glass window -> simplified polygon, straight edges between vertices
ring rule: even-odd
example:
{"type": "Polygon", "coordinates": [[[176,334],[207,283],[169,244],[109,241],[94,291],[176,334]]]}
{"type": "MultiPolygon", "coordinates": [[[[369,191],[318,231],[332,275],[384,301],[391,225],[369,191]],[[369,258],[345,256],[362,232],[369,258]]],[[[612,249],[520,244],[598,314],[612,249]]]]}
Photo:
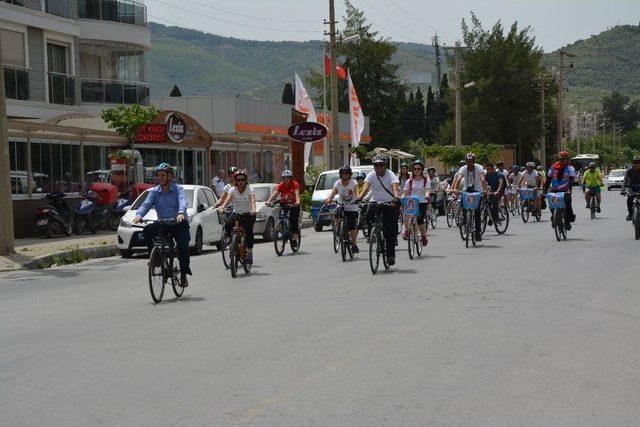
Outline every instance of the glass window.
{"type": "Polygon", "coordinates": [[[198,206],[202,204],[203,206],[204,204],[206,208],[210,207],[211,205],[207,199],[202,189],[200,189],[197,194],[197,202],[198,206]]]}
{"type": "Polygon", "coordinates": [[[80,43],[80,76],[84,78],[88,78],[101,79],[103,75],[104,46],[100,46],[84,43],[80,43]]]}
{"type": "Polygon", "coordinates": [[[56,15],[64,17],[71,17],[71,4],[70,0],[45,0],[45,8],[46,12],[56,15]]]}
{"type": "Polygon", "coordinates": [[[217,200],[212,190],[208,188],[204,188],[206,189],[203,189],[205,195],[207,199],[208,203],[209,206],[213,206],[215,205],[217,200]]]}
{"type": "Polygon", "coordinates": [[[78,0],[78,14],[79,18],[94,19],[100,19],[100,0],[78,0]]]}
{"type": "Polygon", "coordinates": [[[66,74],[70,74],[69,61],[69,46],[65,44],[59,43],[47,43],[47,59],[48,71],[57,73],[66,74]]]}
{"type": "Polygon", "coordinates": [[[28,194],[27,166],[27,149],[26,142],[9,141],[10,163],[11,190],[12,194],[28,194]]]}
{"type": "Polygon", "coordinates": [[[258,187],[253,187],[254,189],[256,200],[258,202],[262,202],[267,201],[270,196],[272,192],[272,188],[268,186],[260,186],[258,187]]]}
{"type": "Polygon", "coordinates": [[[328,190],[332,188],[335,183],[339,178],[338,172],[333,172],[331,173],[325,173],[321,174],[319,178],[316,186],[316,190],[328,190]]]}
{"type": "Polygon", "coordinates": [[[2,63],[5,65],[10,65],[20,67],[26,67],[25,53],[24,34],[22,33],[8,30],[0,29],[0,38],[2,53],[2,63]]]}

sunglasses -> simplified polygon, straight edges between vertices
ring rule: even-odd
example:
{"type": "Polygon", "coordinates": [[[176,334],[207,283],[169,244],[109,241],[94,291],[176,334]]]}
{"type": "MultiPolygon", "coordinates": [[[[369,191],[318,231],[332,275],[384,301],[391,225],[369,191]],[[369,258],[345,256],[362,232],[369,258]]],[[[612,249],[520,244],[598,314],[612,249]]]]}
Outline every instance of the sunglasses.
{"type": "Polygon", "coordinates": [[[245,182],[248,180],[245,178],[236,178],[236,182],[239,183],[245,182]]]}
{"type": "Polygon", "coordinates": [[[375,164],[374,167],[377,168],[382,168],[386,166],[383,164],[375,164]]]}

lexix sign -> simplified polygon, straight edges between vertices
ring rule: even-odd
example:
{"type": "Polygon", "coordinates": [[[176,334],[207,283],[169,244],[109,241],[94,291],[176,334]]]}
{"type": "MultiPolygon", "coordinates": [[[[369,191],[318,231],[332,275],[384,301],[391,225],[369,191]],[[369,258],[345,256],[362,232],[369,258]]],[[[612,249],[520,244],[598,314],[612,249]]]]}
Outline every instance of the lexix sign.
{"type": "Polygon", "coordinates": [[[210,134],[197,122],[189,116],[183,113],[175,111],[162,111],[156,118],[149,123],[140,126],[136,134],[135,141],[138,144],[170,144],[188,147],[194,147],[207,148],[211,146],[213,140],[210,134]]]}
{"type": "Polygon", "coordinates": [[[299,142],[314,142],[319,141],[326,137],[327,133],[327,128],[322,124],[315,122],[301,122],[292,125],[288,130],[288,136],[292,139],[299,142]]]}

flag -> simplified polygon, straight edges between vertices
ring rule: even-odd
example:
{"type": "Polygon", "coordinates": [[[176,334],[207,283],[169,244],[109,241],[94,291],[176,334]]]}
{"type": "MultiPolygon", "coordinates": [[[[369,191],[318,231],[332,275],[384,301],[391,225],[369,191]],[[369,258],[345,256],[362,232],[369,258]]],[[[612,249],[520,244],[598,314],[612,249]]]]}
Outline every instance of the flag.
{"type": "MultiPolygon", "coordinates": [[[[303,113],[307,114],[307,121],[313,122],[317,122],[317,118],[313,103],[296,71],[295,76],[295,109],[303,113]]],[[[309,158],[311,153],[312,143],[305,143],[304,152],[305,166],[307,166],[309,162],[309,158]]]]}
{"type": "MultiPolygon", "coordinates": [[[[347,80],[347,73],[345,69],[341,66],[340,65],[336,65],[337,74],[338,78],[343,80],[347,80]]],[[[325,74],[326,76],[330,76],[331,72],[331,59],[326,55],[324,56],[325,62],[325,74]]]]}
{"type": "Polygon", "coordinates": [[[350,118],[351,142],[352,146],[355,147],[359,146],[361,135],[364,129],[365,122],[364,118],[364,114],[361,108],[359,100],[349,73],[348,78],[349,106],[350,118]]]}

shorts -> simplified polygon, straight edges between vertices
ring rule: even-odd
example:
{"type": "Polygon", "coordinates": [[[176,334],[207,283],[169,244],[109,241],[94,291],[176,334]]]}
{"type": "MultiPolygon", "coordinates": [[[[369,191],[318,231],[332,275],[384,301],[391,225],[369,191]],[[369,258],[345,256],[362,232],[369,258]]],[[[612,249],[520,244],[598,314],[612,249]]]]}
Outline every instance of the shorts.
{"type": "Polygon", "coordinates": [[[601,194],[601,188],[598,186],[586,186],[586,189],[592,190],[593,194],[597,195],[601,194]]]}
{"type": "Polygon", "coordinates": [[[417,218],[417,224],[422,226],[425,222],[426,213],[428,208],[429,204],[425,202],[426,203],[419,203],[419,206],[417,218]]]}
{"type": "Polygon", "coordinates": [[[345,211],[344,213],[349,231],[353,231],[357,229],[358,223],[359,212],[357,211],[345,211]]]}

